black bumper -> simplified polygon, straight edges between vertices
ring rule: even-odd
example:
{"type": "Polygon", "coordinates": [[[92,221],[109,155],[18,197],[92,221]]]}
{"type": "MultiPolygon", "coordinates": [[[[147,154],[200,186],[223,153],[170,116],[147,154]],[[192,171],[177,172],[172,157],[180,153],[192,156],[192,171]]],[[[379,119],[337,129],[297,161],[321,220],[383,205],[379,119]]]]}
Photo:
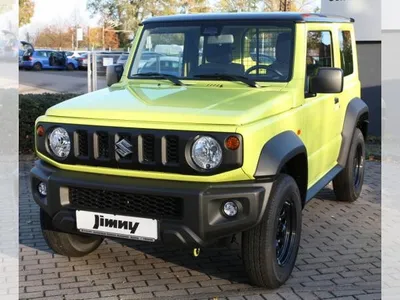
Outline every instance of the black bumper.
{"type": "MultiPolygon", "coordinates": [[[[93,174],[61,170],[47,164],[39,159],[31,171],[31,186],[34,200],[53,220],[53,224],[58,230],[66,232],[77,233],[75,215],[77,208],[70,201],[69,189],[77,188],[115,192],[147,194],[156,196],[179,197],[183,204],[180,218],[170,218],[166,217],[160,218],[159,235],[161,243],[176,245],[184,245],[192,247],[209,245],[221,239],[246,230],[258,224],[264,213],[273,182],[249,181],[226,183],[197,183],[135,178],[93,174]],[[222,212],[221,208],[224,202],[233,198],[239,205],[239,212],[237,216],[228,218],[222,212]],[[41,197],[37,188],[41,181],[47,183],[47,197],[41,197]]],[[[112,213],[112,211],[100,209],[86,209],[106,213],[112,213]]],[[[124,214],[134,216],[132,212],[124,214]]],[[[142,215],[136,215],[137,217],[147,217],[142,215]]]]}

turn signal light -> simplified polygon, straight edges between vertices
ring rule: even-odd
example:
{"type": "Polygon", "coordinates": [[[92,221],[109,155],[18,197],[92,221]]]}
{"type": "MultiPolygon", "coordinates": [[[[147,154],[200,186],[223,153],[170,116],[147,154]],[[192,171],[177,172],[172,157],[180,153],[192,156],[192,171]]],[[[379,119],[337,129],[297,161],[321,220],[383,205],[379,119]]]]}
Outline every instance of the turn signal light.
{"type": "Polygon", "coordinates": [[[37,131],[36,132],[37,136],[41,137],[44,136],[45,131],[44,127],[40,125],[40,126],[37,127],[37,131]]]}
{"type": "Polygon", "coordinates": [[[240,140],[235,136],[229,136],[225,141],[225,145],[227,149],[232,150],[237,150],[240,146],[240,140]]]}

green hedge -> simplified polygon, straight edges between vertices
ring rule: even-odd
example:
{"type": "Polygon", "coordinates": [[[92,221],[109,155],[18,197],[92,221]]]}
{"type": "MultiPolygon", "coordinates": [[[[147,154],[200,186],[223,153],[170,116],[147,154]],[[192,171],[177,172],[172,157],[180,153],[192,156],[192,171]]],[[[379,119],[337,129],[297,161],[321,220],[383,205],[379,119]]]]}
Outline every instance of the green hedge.
{"type": "Polygon", "coordinates": [[[34,152],[34,125],[37,118],[45,113],[48,108],[54,105],[77,96],[79,94],[55,94],[47,93],[45,94],[27,94],[19,95],[19,150],[20,154],[30,154],[34,152]]]}

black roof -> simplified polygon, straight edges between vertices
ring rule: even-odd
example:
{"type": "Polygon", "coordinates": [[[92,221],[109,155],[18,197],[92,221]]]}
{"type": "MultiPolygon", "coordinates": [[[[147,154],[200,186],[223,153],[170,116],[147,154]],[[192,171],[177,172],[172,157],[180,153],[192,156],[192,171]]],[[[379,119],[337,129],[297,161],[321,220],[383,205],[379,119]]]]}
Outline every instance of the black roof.
{"type": "Polygon", "coordinates": [[[339,16],[327,15],[312,13],[284,12],[241,12],[239,13],[210,13],[188,14],[183,14],[152,17],[147,19],[142,22],[144,24],[164,22],[177,22],[200,21],[238,20],[256,20],[279,21],[289,21],[299,23],[309,22],[334,23],[345,23],[354,22],[354,19],[339,16]]]}

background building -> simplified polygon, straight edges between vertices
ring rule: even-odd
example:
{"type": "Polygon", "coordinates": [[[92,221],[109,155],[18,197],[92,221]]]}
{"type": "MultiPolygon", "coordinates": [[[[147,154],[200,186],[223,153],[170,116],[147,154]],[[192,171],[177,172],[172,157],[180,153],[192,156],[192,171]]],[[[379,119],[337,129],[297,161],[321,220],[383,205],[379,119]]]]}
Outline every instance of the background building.
{"type": "Polygon", "coordinates": [[[382,99],[381,89],[381,0],[321,0],[321,13],[335,15],[340,15],[355,18],[355,31],[358,54],[359,66],[359,74],[362,87],[362,99],[368,104],[370,111],[370,119],[369,134],[376,136],[381,136],[381,97],[382,99]]]}

